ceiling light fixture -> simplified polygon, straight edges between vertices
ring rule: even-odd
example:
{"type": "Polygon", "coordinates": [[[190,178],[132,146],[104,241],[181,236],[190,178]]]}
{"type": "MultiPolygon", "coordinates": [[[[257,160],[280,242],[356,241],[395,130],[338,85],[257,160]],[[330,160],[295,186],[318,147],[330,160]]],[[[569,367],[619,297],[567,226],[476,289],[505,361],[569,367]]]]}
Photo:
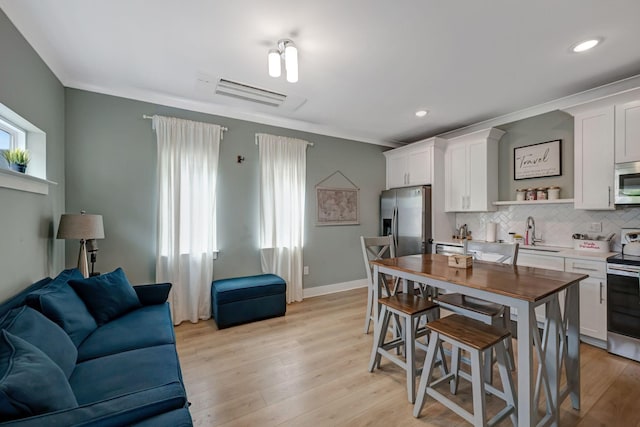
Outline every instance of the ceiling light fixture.
{"type": "Polygon", "coordinates": [[[298,82],[298,53],[297,48],[291,39],[283,39],[278,41],[278,48],[269,50],[268,57],[268,63],[269,75],[272,77],[280,77],[281,73],[281,60],[284,60],[287,81],[293,83],[298,82]]]}
{"type": "Polygon", "coordinates": [[[584,52],[593,48],[598,45],[601,41],[600,39],[591,39],[576,44],[572,47],[572,51],[576,53],[579,53],[584,52]]]}
{"type": "Polygon", "coordinates": [[[420,111],[416,111],[415,114],[416,116],[422,118],[420,117],[425,117],[429,112],[426,110],[418,110],[420,111]]]}

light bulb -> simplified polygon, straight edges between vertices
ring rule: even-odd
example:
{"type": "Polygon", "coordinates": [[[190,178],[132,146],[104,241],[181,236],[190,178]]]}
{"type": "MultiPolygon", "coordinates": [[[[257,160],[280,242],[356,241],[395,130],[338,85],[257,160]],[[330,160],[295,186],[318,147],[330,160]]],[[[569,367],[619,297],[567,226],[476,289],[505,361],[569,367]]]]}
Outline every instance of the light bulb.
{"type": "Polygon", "coordinates": [[[269,75],[276,78],[281,76],[281,60],[279,51],[275,49],[271,49],[268,54],[268,65],[269,75]]]}
{"type": "Polygon", "coordinates": [[[578,53],[586,51],[593,48],[594,47],[599,44],[600,40],[596,39],[592,39],[580,43],[574,46],[573,48],[573,52],[578,53]]]}
{"type": "Polygon", "coordinates": [[[286,78],[288,82],[294,83],[298,81],[298,58],[297,49],[295,45],[291,42],[287,42],[285,45],[284,55],[285,61],[285,66],[287,75],[286,78]]]}

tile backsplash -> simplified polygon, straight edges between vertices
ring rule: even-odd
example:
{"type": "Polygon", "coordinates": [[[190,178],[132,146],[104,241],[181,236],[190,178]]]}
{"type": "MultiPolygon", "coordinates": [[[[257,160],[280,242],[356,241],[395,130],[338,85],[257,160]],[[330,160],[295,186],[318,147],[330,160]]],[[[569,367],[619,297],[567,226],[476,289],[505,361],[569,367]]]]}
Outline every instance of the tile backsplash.
{"type": "Polygon", "coordinates": [[[573,247],[572,233],[582,233],[600,235],[616,234],[612,250],[617,252],[621,251],[620,238],[620,228],[640,228],[640,207],[619,207],[614,211],[597,211],[577,210],[573,208],[573,204],[543,204],[539,205],[517,205],[499,206],[497,212],[475,213],[456,213],[456,225],[466,224],[471,232],[474,239],[485,240],[487,222],[497,222],[497,240],[509,241],[509,231],[524,235],[526,218],[531,215],[534,219],[536,226],[536,238],[542,238],[540,245],[573,247]],[[602,223],[602,232],[589,232],[591,223],[602,223]]]}

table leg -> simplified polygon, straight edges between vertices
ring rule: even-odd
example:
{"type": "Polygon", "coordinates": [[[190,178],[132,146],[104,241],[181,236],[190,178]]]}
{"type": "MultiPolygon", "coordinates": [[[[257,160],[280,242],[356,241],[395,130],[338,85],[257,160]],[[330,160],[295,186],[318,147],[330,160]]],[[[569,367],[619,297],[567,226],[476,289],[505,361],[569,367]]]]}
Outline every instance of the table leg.
{"type": "Polygon", "coordinates": [[[550,401],[548,406],[551,412],[551,426],[558,426],[559,416],[560,392],[560,377],[561,373],[560,368],[561,364],[560,349],[560,339],[559,335],[562,328],[562,321],[557,294],[551,299],[547,305],[547,330],[545,331],[546,341],[544,356],[545,360],[543,367],[544,370],[545,368],[549,391],[551,395],[547,397],[550,401]]]}
{"type": "Polygon", "coordinates": [[[380,310],[381,308],[379,303],[380,287],[380,280],[379,278],[380,274],[378,265],[374,265],[373,272],[373,301],[375,309],[374,310],[374,332],[379,321],[380,310]]]}
{"type": "Polygon", "coordinates": [[[566,296],[567,300],[565,316],[567,319],[567,356],[566,360],[567,380],[567,384],[573,408],[580,409],[580,353],[579,322],[580,318],[579,295],[579,282],[568,288],[566,296]]]}
{"type": "Polygon", "coordinates": [[[534,401],[534,391],[535,381],[533,373],[532,332],[530,325],[531,317],[533,315],[533,307],[518,307],[518,312],[517,331],[518,335],[517,342],[518,347],[517,358],[517,372],[518,382],[517,386],[518,392],[517,398],[518,404],[518,425],[521,427],[530,427],[535,425],[536,421],[536,405],[534,401]]]}

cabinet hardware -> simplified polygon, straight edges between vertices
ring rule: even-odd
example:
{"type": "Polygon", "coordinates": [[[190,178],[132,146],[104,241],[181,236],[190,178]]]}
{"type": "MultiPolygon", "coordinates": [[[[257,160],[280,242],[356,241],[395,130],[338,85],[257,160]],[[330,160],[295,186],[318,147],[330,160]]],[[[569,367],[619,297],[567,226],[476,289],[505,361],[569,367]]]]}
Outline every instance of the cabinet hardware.
{"type": "Polygon", "coordinates": [[[601,280],[599,283],[599,294],[600,304],[604,303],[603,302],[603,283],[601,280]]]}
{"type": "Polygon", "coordinates": [[[575,264],[572,268],[575,270],[591,271],[596,272],[598,271],[598,269],[583,267],[575,266],[575,264]]]}
{"type": "Polygon", "coordinates": [[[608,186],[608,205],[610,208],[611,204],[611,186],[608,186]]]}

